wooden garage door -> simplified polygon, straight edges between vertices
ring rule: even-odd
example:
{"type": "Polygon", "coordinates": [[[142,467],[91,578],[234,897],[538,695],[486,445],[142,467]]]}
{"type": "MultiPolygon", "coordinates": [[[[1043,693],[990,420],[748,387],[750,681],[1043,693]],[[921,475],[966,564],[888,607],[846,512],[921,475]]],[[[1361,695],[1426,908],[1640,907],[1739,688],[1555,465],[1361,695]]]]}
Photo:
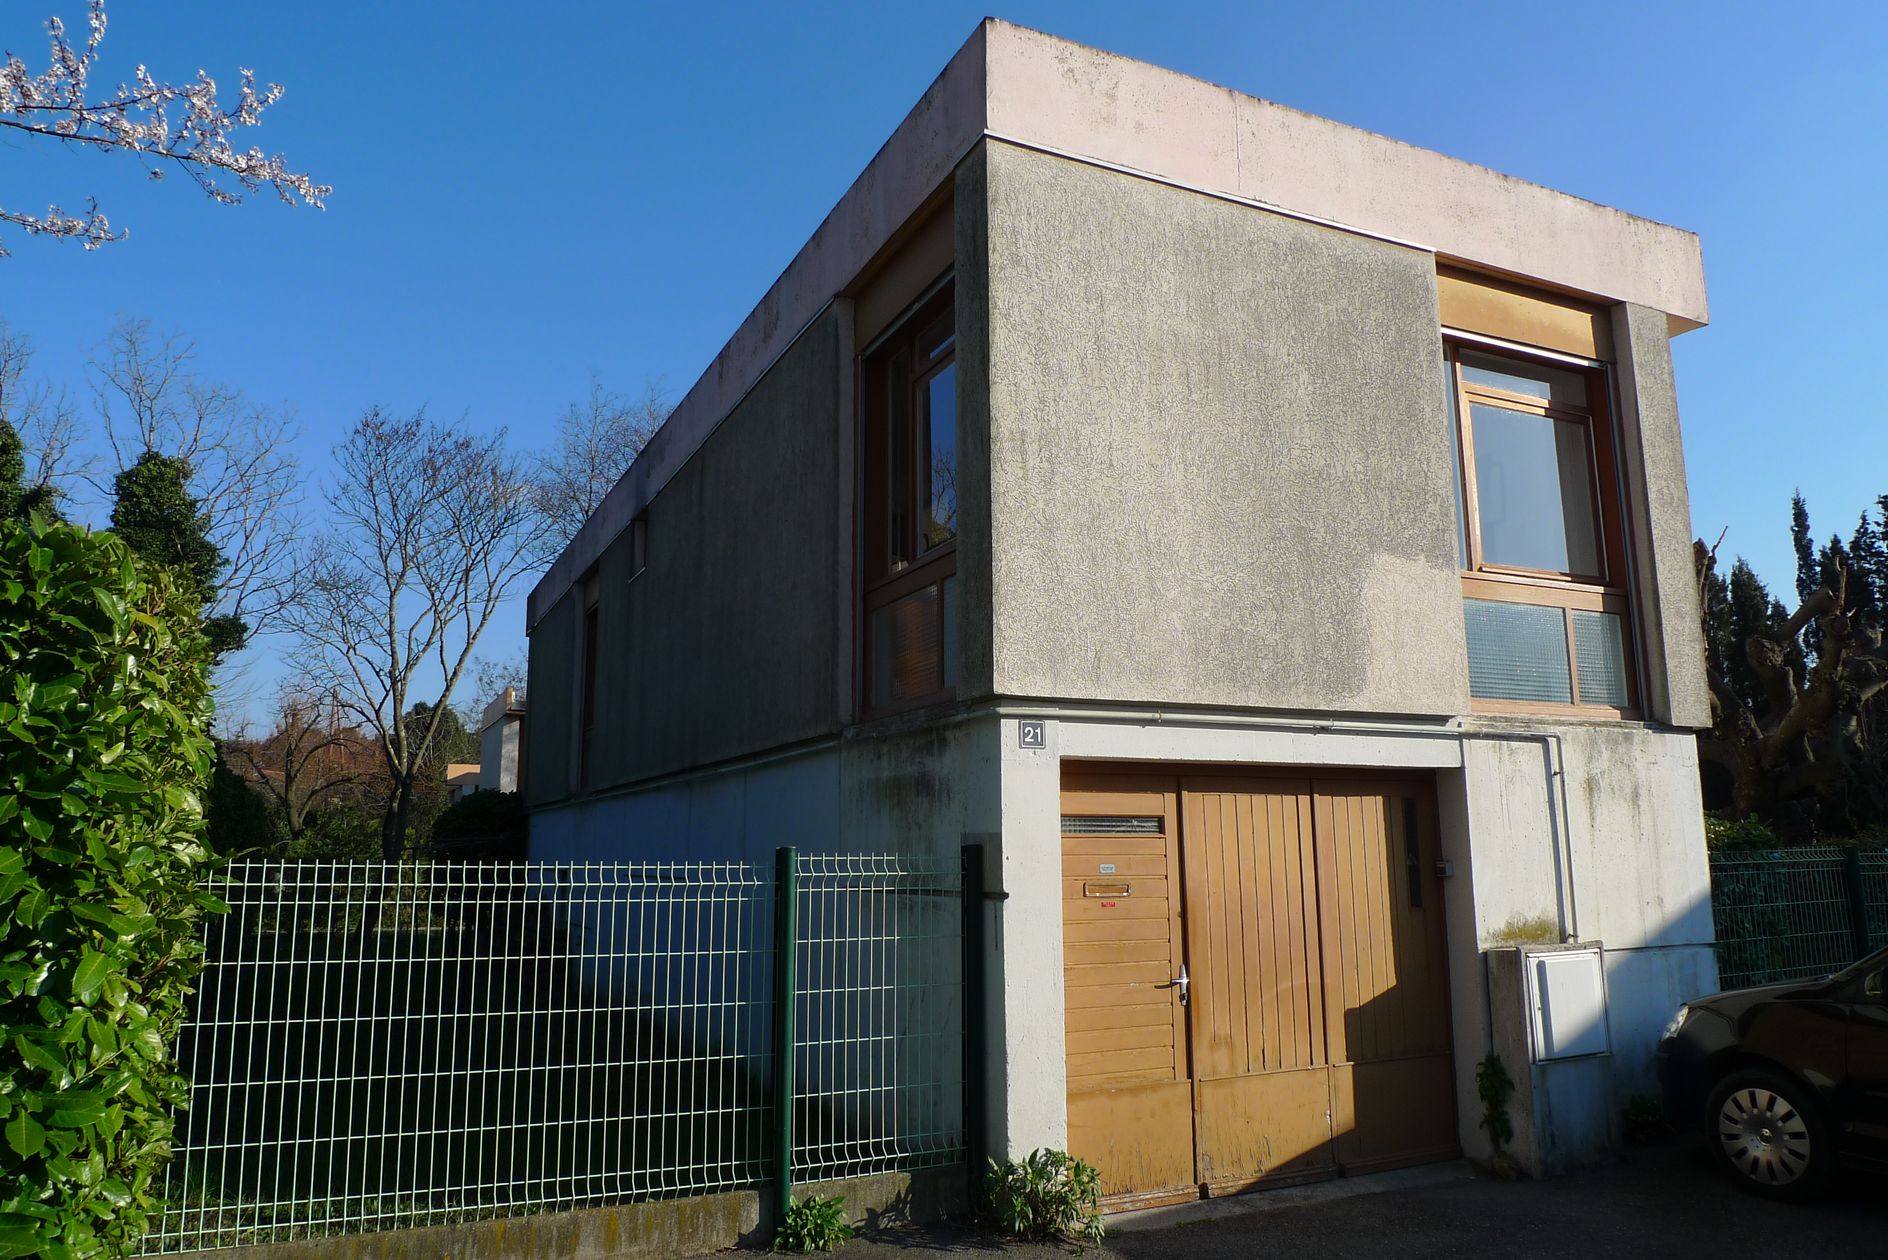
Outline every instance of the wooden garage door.
{"type": "Polygon", "coordinates": [[[1182,991],[1175,982],[1181,962],[1179,850],[1173,790],[1066,792],[1062,831],[1068,1103],[1072,1150],[1101,1170],[1104,1193],[1117,1207],[1196,1197],[1193,1107],[1182,991]]]}
{"type": "Polygon", "coordinates": [[[1191,1178],[1198,1194],[1446,1158],[1457,1149],[1445,961],[1432,800],[1421,782],[1242,778],[1170,780],[1174,794],[1111,795],[1098,789],[1065,791],[1064,898],[1069,951],[1070,1149],[1096,1163],[1112,1196],[1173,1197],[1180,1097],[1190,1099],[1191,1178]],[[1174,925],[1159,949],[1139,948],[1134,971],[1080,970],[1103,963],[1085,936],[1126,929],[1125,904],[1100,905],[1088,872],[1110,864],[1078,818],[1136,802],[1152,818],[1156,802],[1178,801],[1180,845],[1171,845],[1172,823],[1158,840],[1168,874],[1158,911],[1151,899],[1134,910],[1148,922],[1164,914],[1174,925]],[[1149,1034],[1125,1037],[1122,1020],[1153,1022],[1156,1008],[1173,1015],[1178,1038],[1147,1055],[1149,1034]],[[1143,1089],[1125,1111],[1120,1071],[1158,1073],[1163,1090],[1143,1089]],[[1174,989],[1133,989],[1182,972],[1189,968],[1190,1001],[1182,1013],[1174,989]]]}

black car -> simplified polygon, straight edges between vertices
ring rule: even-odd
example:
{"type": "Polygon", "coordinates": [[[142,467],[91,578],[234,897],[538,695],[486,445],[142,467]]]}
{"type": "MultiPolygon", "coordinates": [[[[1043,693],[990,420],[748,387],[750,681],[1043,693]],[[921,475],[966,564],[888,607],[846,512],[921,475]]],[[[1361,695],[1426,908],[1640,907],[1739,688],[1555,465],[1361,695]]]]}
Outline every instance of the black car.
{"type": "Polygon", "coordinates": [[[1888,998],[1883,997],[1888,949],[1833,975],[1817,980],[1727,992],[1689,1002],[1676,1013],[1657,1049],[1658,1066],[1668,1109],[1683,1131],[1701,1130],[1724,1167],[1746,1188],[1775,1198],[1806,1199],[1827,1186],[1838,1164],[1888,1173],[1888,998]]]}

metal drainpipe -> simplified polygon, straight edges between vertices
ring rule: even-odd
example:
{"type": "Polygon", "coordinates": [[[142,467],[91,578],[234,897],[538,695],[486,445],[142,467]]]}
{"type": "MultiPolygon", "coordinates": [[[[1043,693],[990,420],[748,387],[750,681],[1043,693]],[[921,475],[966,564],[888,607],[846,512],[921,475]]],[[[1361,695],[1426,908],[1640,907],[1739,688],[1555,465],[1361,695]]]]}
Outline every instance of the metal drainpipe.
{"type": "Polygon", "coordinates": [[[1485,739],[1537,743],[1541,746],[1547,802],[1554,854],[1556,881],[1561,887],[1556,906],[1562,943],[1574,943],[1583,939],[1580,931],[1575,868],[1570,828],[1570,808],[1567,794],[1563,737],[1557,733],[1483,731],[1463,734],[1464,741],[1485,739]]]}

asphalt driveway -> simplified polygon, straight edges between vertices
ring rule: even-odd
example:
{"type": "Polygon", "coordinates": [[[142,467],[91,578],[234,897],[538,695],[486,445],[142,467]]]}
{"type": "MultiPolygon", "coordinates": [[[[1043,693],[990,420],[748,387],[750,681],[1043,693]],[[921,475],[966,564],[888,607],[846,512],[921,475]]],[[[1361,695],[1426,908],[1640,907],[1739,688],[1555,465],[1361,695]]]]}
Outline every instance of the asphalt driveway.
{"type": "MultiPolygon", "coordinates": [[[[1720,1256],[1819,1260],[1888,1255],[1888,1183],[1856,1178],[1827,1201],[1804,1207],[1780,1205],[1748,1197],[1712,1174],[1701,1148],[1670,1146],[1631,1154],[1624,1162],[1598,1171],[1541,1182],[1502,1182],[1473,1174],[1460,1165],[1293,1191],[1281,1191],[1123,1218],[1099,1254],[1114,1260],[1250,1260],[1261,1257],[1480,1258],[1602,1258],[1720,1256]]],[[[854,1241],[840,1253],[848,1260],[916,1260],[914,1253],[1043,1258],[1067,1254],[1051,1248],[1007,1247],[970,1231],[948,1228],[888,1232],[854,1241]]]]}

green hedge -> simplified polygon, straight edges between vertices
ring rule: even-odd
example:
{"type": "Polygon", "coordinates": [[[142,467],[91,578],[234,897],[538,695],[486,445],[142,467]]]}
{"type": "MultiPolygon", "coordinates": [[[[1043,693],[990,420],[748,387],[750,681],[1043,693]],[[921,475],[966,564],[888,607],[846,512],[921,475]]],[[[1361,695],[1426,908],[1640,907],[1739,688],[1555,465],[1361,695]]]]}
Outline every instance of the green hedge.
{"type": "Polygon", "coordinates": [[[172,1109],[187,1101],[187,1086],[170,1054],[198,959],[196,920],[224,907],[203,888],[214,859],[203,842],[203,797],[211,771],[209,656],[194,600],[164,573],[143,574],[127,548],[111,535],[37,521],[28,526],[0,525],[0,901],[0,1242],[0,1256],[43,1254],[54,1258],[122,1255],[132,1249],[154,1210],[158,1175],[169,1154],[172,1109]]]}

